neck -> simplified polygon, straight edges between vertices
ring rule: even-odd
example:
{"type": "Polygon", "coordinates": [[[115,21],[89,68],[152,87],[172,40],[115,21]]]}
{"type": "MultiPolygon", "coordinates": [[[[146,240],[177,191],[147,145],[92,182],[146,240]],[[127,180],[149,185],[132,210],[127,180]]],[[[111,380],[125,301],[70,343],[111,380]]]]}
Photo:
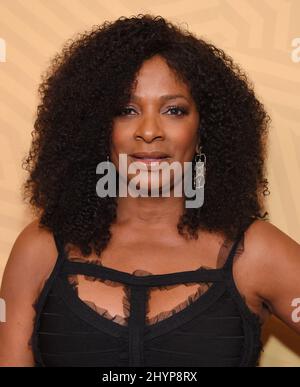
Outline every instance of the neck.
{"type": "Polygon", "coordinates": [[[184,210],[184,198],[180,197],[138,197],[136,198],[130,196],[126,197],[117,197],[117,223],[137,225],[141,225],[154,226],[159,225],[176,226],[184,210]]]}

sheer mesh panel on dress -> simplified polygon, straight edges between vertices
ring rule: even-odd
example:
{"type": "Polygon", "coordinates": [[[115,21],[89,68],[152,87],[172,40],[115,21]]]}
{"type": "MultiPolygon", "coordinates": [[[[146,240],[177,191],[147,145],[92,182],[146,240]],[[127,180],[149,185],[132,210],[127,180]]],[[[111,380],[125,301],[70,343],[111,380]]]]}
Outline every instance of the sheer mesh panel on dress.
{"type": "MultiPolygon", "coordinates": [[[[124,284],[120,282],[78,274],[69,274],[68,280],[79,299],[100,315],[121,325],[127,326],[130,312],[130,286],[124,284]]],[[[207,283],[201,282],[194,282],[169,285],[147,287],[147,297],[145,323],[147,325],[153,325],[179,312],[194,302],[206,292],[212,284],[212,282],[207,283]]],[[[221,268],[225,263],[233,243],[234,242],[225,240],[220,249],[218,254],[216,268],[221,268]]],[[[82,262],[102,265],[98,259],[90,260],[80,257],[68,257],[69,260],[75,262],[82,262]]],[[[144,270],[138,269],[130,273],[137,276],[143,276],[153,274],[157,274],[144,270]]],[[[242,238],[236,250],[235,258],[240,255],[243,250],[244,244],[244,238],[242,238]]],[[[201,265],[201,269],[215,269],[213,268],[201,265]]]]}

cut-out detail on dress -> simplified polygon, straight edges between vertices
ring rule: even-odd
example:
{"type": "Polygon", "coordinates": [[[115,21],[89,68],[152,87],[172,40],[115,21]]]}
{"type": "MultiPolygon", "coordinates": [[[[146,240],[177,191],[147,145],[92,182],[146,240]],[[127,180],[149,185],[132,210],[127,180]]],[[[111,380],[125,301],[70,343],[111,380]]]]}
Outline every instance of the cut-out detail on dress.
{"type": "MultiPolygon", "coordinates": [[[[127,326],[130,313],[130,287],[122,283],[106,279],[90,276],[78,274],[68,275],[68,280],[77,296],[92,309],[100,315],[121,325],[127,326]],[[123,293],[122,302],[123,316],[117,314],[113,315],[105,308],[101,307],[93,301],[80,298],[78,292],[79,286],[78,276],[84,277],[84,280],[93,282],[98,281],[104,283],[109,286],[116,287],[122,287],[123,293]]],[[[150,317],[148,316],[150,312],[150,301],[152,292],[156,289],[163,290],[169,290],[179,286],[178,284],[170,285],[164,285],[146,288],[147,295],[145,322],[146,325],[153,325],[175,314],[184,309],[193,303],[209,289],[212,283],[196,282],[191,283],[183,283],[179,285],[192,286],[198,285],[197,290],[175,306],[168,310],[160,312],[154,316],[150,317]]],[[[226,262],[233,244],[233,241],[226,239],[221,246],[216,262],[216,268],[222,268],[226,262]]],[[[103,266],[100,259],[88,259],[81,257],[74,256],[67,258],[71,261],[98,265],[103,266]]],[[[234,258],[238,258],[244,250],[244,235],[240,241],[237,247],[234,258]]],[[[151,275],[154,273],[141,269],[136,269],[130,274],[138,276],[144,276],[151,275]]],[[[198,269],[216,269],[214,268],[202,265],[198,269]]]]}
{"type": "MultiPolygon", "coordinates": [[[[212,283],[194,282],[192,283],[185,283],[179,284],[187,286],[199,285],[196,291],[188,296],[188,298],[179,303],[174,307],[169,310],[163,311],[152,317],[148,317],[150,310],[150,306],[149,302],[151,298],[152,291],[156,289],[163,290],[169,290],[179,286],[178,284],[170,285],[155,286],[147,288],[147,296],[146,309],[145,324],[150,325],[155,324],[173,315],[186,308],[186,307],[194,302],[208,290],[212,283]]],[[[100,278],[96,278],[85,275],[81,275],[86,281],[98,281],[114,287],[122,287],[124,294],[122,298],[123,316],[117,314],[113,315],[106,309],[89,300],[83,299],[81,300],[96,312],[104,317],[121,325],[127,326],[130,314],[130,298],[131,300],[130,287],[122,283],[100,278]]],[[[68,275],[68,280],[76,294],[79,298],[78,290],[79,286],[78,275],[68,275]]],[[[131,273],[138,276],[149,275],[154,274],[152,273],[141,269],[137,269],[131,273]]],[[[201,268],[205,269],[202,265],[201,268]]]]}

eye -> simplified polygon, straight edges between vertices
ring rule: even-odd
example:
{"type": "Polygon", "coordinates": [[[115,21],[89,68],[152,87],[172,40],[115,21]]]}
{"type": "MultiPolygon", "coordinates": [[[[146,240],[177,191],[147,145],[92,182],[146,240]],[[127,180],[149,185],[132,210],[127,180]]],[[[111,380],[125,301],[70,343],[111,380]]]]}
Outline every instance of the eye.
{"type": "Polygon", "coordinates": [[[129,110],[130,111],[134,111],[134,109],[130,107],[124,107],[126,108],[122,109],[119,115],[121,116],[128,115],[129,110]]]}
{"type": "MultiPolygon", "coordinates": [[[[167,111],[167,113],[171,111],[172,112],[171,115],[179,116],[183,116],[189,113],[185,107],[175,106],[170,106],[167,111]]],[[[122,116],[123,116],[134,115],[129,113],[136,110],[135,109],[131,107],[126,107],[121,110],[119,115],[122,116]]]]}
{"type": "MultiPolygon", "coordinates": [[[[183,116],[187,114],[188,112],[186,108],[178,106],[173,106],[169,107],[169,108],[167,112],[171,111],[175,112],[175,117],[176,116],[183,116]],[[180,112],[180,114],[176,114],[176,113],[180,112]]],[[[170,114],[173,115],[174,115],[174,114],[170,114]]]]}

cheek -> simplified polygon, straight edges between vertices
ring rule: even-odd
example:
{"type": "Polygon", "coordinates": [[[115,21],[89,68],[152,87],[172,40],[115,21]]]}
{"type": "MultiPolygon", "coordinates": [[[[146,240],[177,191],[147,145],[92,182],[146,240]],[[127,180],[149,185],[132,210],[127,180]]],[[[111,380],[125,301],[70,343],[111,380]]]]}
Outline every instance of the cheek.
{"type": "Polygon", "coordinates": [[[126,153],[126,150],[128,146],[129,138],[130,138],[128,132],[125,131],[127,130],[120,130],[122,129],[117,127],[113,129],[111,137],[111,148],[112,152],[117,153],[126,153]]]}
{"type": "Polygon", "coordinates": [[[195,152],[197,141],[197,136],[195,132],[189,131],[188,130],[178,135],[170,137],[170,143],[172,144],[174,155],[175,158],[181,161],[190,161],[193,157],[195,152]]]}
{"type": "Polygon", "coordinates": [[[131,139],[132,134],[130,130],[126,130],[125,126],[121,127],[115,126],[113,129],[111,136],[111,149],[110,151],[111,155],[110,159],[115,166],[118,173],[122,172],[125,167],[127,172],[130,162],[128,155],[132,150],[131,144],[132,145],[131,139]],[[119,154],[124,154],[128,157],[123,157],[119,159],[119,154]]]}
{"type": "Polygon", "coordinates": [[[198,138],[198,131],[199,117],[197,113],[196,113],[182,120],[180,124],[176,127],[168,131],[170,142],[173,146],[174,152],[174,156],[176,152],[177,158],[183,161],[190,161],[194,156],[198,138]]]}

